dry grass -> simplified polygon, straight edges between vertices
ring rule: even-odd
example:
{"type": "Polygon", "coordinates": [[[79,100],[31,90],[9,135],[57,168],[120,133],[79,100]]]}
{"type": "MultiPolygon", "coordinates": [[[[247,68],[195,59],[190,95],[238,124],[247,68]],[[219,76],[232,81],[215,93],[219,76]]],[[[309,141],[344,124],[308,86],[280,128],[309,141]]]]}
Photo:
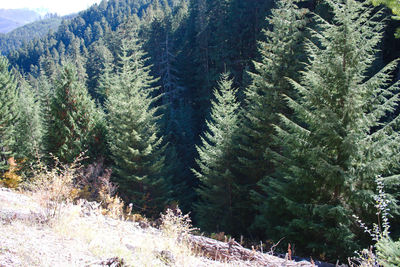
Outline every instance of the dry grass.
{"type": "MultiPolygon", "coordinates": [[[[140,228],[138,223],[115,219],[102,215],[100,210],[89,216],[82,216],[82,207],[71,203],[65,204],[59,206],[58,216],[45,223],[32,220],[19,220],[11,216],[9,220],[0,217],[0,266],[99,266],[100,262],[109,258],[118,257],[123,259],[127,266],[250,266],[247,262],[231,264],[209,260],[194,253],[188,244],[184,242],[184,236],[191,231],[190,219],[179,212],[169,210],[163,217],[163,221],[160,229],[149,227],[145,229],[140,228]]],[[[0,205],[0,215],[5,207],[17,213],[22,211],[22,206],[26,213],[36,213],[40,208],[38,204],[47,205],[31,192],[27,195],[19,193],[0,190],[0,200],[5,205],[0,205]],[[10,199],[9,203],[5,203],[4,199],[10,199]]]]}
{"type": "MultiPolygon", "coordinates": [[[[82,189],[77,182],[77,174],[80,167],[77,162],[70,165],[63,165],[56,162],[54,169],[40,168],[35,175],[35,179],[23,185],[28,191],[18,193],[0,188],[0,266],[102,266],[105,260],[116,257],[123,260],[125,266],[255,266],[251,263],[243,261],[231,263],[208,260],[199,253],[195,253],[187,238],[193,229],[188,215],[184,215],[178,208],[173,210],[169,209],[161,217],[161,224],[159,229],[151,228],[143,217],[137,214],[131,214],[131,207],[128,207],[127,214],[123,214],[123,202],[115,195],[110,195],[110,186],[103,182],[97,186],[100,190],[94,191],[95,195],[101,195],[106,201],[102,205],[85,201],[73,201],[82,189]]],[[[105,175],[104,181],[109,181],[105,175]]]]}
{"type": "Polygon", "coordinates": [[[89,217],[79,217],[80,209],[76,206],[71,206],[68,212],[64,212],[62,217],[54,225],[54,231],[66,238],[71,238],[87,244],[88,249],[95,257],[108,258],[116,257],[123,258],[127,265],[134,266],[230,266],[226,263],[215,262],[196,256],[185,242],[182,242],[184,235],[189,233],[190,225],[188,224],[187,217],[174,215],[172,211],[168,211],[163,217],[163,223],[160,230],[152,228],[141,229],[138,224],[133,222],[113,219],[102,215],[93,215],[89,217]]]}

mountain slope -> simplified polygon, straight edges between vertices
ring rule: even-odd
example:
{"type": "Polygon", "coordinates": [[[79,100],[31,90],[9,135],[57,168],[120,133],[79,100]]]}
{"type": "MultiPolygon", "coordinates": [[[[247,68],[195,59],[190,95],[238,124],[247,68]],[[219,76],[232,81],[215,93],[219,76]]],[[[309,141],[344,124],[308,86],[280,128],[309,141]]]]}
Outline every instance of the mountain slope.
{"type": "Polygon", "coordinates": [[[22,46],[24,43],[36,38],[40,38],[48,34],[50,30],[56,30],[61,23],[62,17],[54,16],[49,18],[32,22],[23,26],[17,28],[5,34],[0,34],[0,53],[6,55],[10,51],[15,50],[22,46]]]}
{"type": "Polygon", "coordinates": [[[40,15],[34,11],[26,9],[0,9],[0,33],[6,33],[12,31],[12,30],[24,25],[25,24],[32,22],[40,18],[40,15]]]}
{"type": "Polygon", "coordinates": [[[198,248],[196,253],[190,244],[183,241],[188,233],[182,232],[181,217],[171,212],[166,214],[162,221],[161,230],[150,227],[142,228],[139,223],[129,221],[113,219],[102,215],[93,207],[93,203],[82,202],[87,204],[73,205],[64,205],[59,217],[48,222],[43,221],[43,207],[36,202],[41,195],[28,195],[14,192],[0,187],[0,266],[205,266],[273,266],[312,267],[309,262],[303,261],[298,263],[253,251],[254,259],[242,260],[225,260],[219,261],[207,259],[198,248]],[[260,258],[264,259],[262,263],[256,261],[260,258]]]}

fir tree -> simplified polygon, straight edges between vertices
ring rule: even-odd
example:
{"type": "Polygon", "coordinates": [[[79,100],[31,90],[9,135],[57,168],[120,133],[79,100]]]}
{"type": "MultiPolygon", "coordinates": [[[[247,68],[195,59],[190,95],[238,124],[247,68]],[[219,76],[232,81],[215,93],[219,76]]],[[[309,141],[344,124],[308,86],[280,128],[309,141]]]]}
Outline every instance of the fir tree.
{"type": "Polygon", "coordinates": [[[353,213],[367,221],[373,217],[375,178],[381,175],[383,183],[395,185],[399,183],[398,162],[400,147],[398,128],[399,117],[390,117],[398,102],[398,83],[390,86],[390,74],[395,68],[397,63],[393,62],[370,78],[366,76],[375,59],[376,47],[380,41],[384,25],[379,20],[380,13],[373,14],[372,9],[363,3],[354,0],[328,1],[333,13],[333,22],[328,22],[315,15],[318,31],[313,31],[314,43],[308,40],[307,49],[310,59],[299,83],[291,80],[299,95],[297,99],[287,95],[286,99],[295,116],[290,117],[281,113],[281,123],[277,126],[276,143],[281,149],[273,152],[276,169],[274,175],[265,179],[262,184],[267,197],[261,206],[261,218],[266,221],[270,218],[280,218],[266,228],[267,235],[277,240],[282,237],[296,247],[298,252],[333,260],[339,257],[345,258],[353,253],[354,249],[360,246],[360,236],[356,235],[358,228],[351,217],[353,213]]]}
{"type": "MultiPolygon", "coordinates": [[[[303,41],[305,37],[306,11],[301,9],[295,4],[296,0],[280,0],[268,19],[270,28],[263,31],[267,41],[259,41],[259,52],[261,56],[261,62],[254,62],[255,72],[249,74],[252,82],[245,92],[246,96],[246,106],[242,115],[237,154],[239,161],[237,165],[239,175],[242,181],[242,187],[241,213],[244,226],[252,224],[255,212],[254,207],[254,201],[251,197],[250,190],[258,190],[256,184],[266,175],[273,171],[273,165],[269,157],[265,157],[265,151],[273,146],[272,135],[274,131],[272,125],[279,121],[278,113],[288,114],[290,113],[284,102],[283,94],[294,97],[295,93],[285,77],[296,78],[302,67],[302,60],[304,56],[303,41]]],[[[262,227],[275,218],[268,218],[268,222],[260,222],[262,227]]]]}
{"type": "Polygon", "coordinates": [[[128,41],[123,39],[120,58],[115,75],[109,75],[112,82],[104,83],[110,86],[106,105],[108,112],[108,139],[109,147],[114,164],[113,168],[115,180],[119,185],[119,189],[125,200],[131,201],[136,209],[150,216],[155,216],[163,209],[168,199],[167,185],[167,178],[165,174],[164,154],[165,148],[162,144],[162,139],[159,135],[156,115],[157,110],[154,106],[154,100],[151,96],[156,88],[152,87],[154,80],[149,73],[149,67],[145,65],[144,54],[135,40],[128,41]]]}
{"type": "Polygon", "coordinates": [[[196,148],[200,156],[197,162],[199,167],[199,171],[193,170],[200,181],[198,192],[200,200],[195,206],[196,213],[198,222],[202,229],[208,231],[225,231],[231,233],[236,227],[235,222],[241,221],[237,217],[241,215],[235,212],[235,202],[237,195],[237,184],[231,169],[233,160],[233,136],[236,131],[237,127],[238,112],[239,104],[236,99],[237,89],[232,89],[232,80],[229,79],[228,74],[222,74],[218,89],[214,90],[215,99],[212,103],[211,119],[206,123],[208,129],[201,138],[202,144],[196,148]]]}
{"type": "Polygon", "coordinates": [[[32,88],[25,79],[21,78],[19,85],[19,97],[18,101],[19,119],[15,126],[16,130],[15,137],[16,135],[16,140],[15,149],[17,158],[25,160],[29,163],[38,158],[42,151],[43,129],[40,103],[38,97],[32,88]]]}
{"type": "Polygon", "coordinates": [[[114,59],[112,54],[106,46],[101,40],[92,44],[89,48],[89,55],[88,59],[86,63],[86,67],[88,78],[87,84],[89,91],[93,97],[101,103],[105,102],[104,101],[104,93],[100,92],[96,92],[95,89],[99,90],[100,86],[99,83],[104,72],[106,72],[106,68],[112,63],[114,59]]]}
{"type": "Polygon", "coordinates": [[[10,157],[14,156],[14,152],[12,149],[15,142],[15,128],[14,126],[17,121],[18,117],[17,100],[18,102],[17,87],[17,83],[13,74],[10,72],[8,60],[4,57],[0,57],[0,171],[3,175],[6,169],[7,171],[7,161],[10,157]]]}
{"type": "Polygon", "coordinates": [[[89,145],[94,137],[93,132],[95,125],[94,117],[96,114],[96,108],[93,100],[91,99],[83,82],[78,79],[78,75],[76,67],[70,63],[65,63],[55,83],[54,95],[52,96],[50,110],[50,119],[46,135],[46,152],[51,153],[55,156],[62,162],[72,162],[80,154],[90,149],[89,145]]]}

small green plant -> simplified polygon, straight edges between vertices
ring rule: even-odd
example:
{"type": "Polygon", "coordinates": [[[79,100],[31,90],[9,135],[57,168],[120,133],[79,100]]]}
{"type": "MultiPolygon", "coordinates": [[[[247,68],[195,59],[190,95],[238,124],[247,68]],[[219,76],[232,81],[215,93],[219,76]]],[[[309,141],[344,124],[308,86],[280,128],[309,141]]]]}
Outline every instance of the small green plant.
{"type": "Polygon", "coordinates": [[[379,264],[385,267],[391,267],[400,266],[400,240],[395,242],[389,237],[380,240],[376,245],[376,252],[379,264]]]}
{"type": "Polygon", "coordinates": [[[378,193],[374,198],[377,211],[378,222],[373,224],[372,229],[362,222],[361,219],[354,215],[357,221],[363,230],[370,235],[375,244],[368,249],[365,249],[357,253],[358,258],[352,260],[356,261],[351,263],[352,266],[373,267],[377,266],[390,267],[400,266],[400,240],[395,242],[390,238],[389,207],[390,202],[386,195],[383,182],[378,178],[376,180],[378,193]]]}

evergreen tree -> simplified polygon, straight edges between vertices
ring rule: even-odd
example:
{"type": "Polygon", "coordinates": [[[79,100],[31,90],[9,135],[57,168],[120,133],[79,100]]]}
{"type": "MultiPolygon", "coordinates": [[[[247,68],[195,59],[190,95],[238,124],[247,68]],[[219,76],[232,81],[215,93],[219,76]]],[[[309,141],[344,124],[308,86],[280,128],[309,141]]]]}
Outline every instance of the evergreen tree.
{"type": "Polygon", "coordinates": [[[211,119],[207,122],[207,129],[202,138],[202,145],[197,147],[199,158],[197,161],[199,171],[193,170],[200,181],[198,192],[200,200],[195,206],[196,214],[198,222],[202,229],[208,231],[225,231],[231,233],[235,228],[240,216],[235,211],[237,192],[237,184],[231,170],[234,155],[232,150],[233,146],[233,136],[237,128],[238,111],[239,105],[236,99],[237,89],[232,89],[232,80],[229,79],[228,74],[224,73],[221,77],[219,84],[219,88],[214,90],[215,99],[212,103],[211,119]]]}
{"type": "Polygon", "coordinates": [[[14,76],[9,69],[9,65],[8,60],[4,57],[0,57],[0,171],[3,175],[7,167],[7,162],[8,158],[14,156],[14,151],[12,151],[13,146],[15,142],[15,131],[14,126],[18,118],[17,99],[18,99],[17,90],[17,83],[14,76]]]}
{"type": "MultiPolygon", "coordinates": [[[[355,0],[344,0],[340,1],[326,0],[333,12],[333,22],[328,22],[315,15],[318,31],[313,32],[314,42],[306,42],[310,60],[299,83],[291,80],[299,95],[297,99],[287,95],[286,99],[295,116],[281,115],[281,122],[276,128],[275,142],[280,149],[272,152],[276,169],[275,173],[262,182],[266,197],[261,206],[261,217],[265,222],[270,218],[280,218],[266,226],[267,235],[277,240],[285,236],[285,241],[295,245],[298,252],[319,257],[323,256],[327,260],[334,260],[338,257],[344,258],[351,255],[356,247],[360,248],[360,236],[356,236],[358,228],[352,217],[354,213],[367,222],[376,216],[372,211],[374,203],[375,178],[381,175],[383,183],[395,185],[399,184],[399,165],[398,161],[400,146],[398,129],[399,117],[390,117],[400,99],[397,93],[398,83],[390,86],[390,73],[395,69],[397,62],[393,62],[371,77],[365,77],[375,60],[376,46],[380,41],[384,25],[380,20],[380,13],[374,14],[368,5],[355,0]]],[[[397,211],[395,205],[392,210],[397,211]]]]}
{"type": "Polygon", "coordinates": [[[86,68],[88,76],[87,86],[91,95],[102,104],[104,101],[104,94],[101,92],[96,92],[95,89],[99,89],[100,85],[99,83],[104,72],[106,72],[106,68],[112,63],[114,59],[112,54],[103,42],[99,41],[92,44],[89,48],[89,55],[88,59],[86,63],[86,68]]]}
{"type": "MultiPolygon", "coordinates": [[[[306,24],[305,17],[306,11],[297,7],[295,0],[280,0],[268,19],[270,29],[263,30],[267,41],[259,42],[259,51],[261,58],[261,62],[254,62],[255,73],[249,73],[252,82],[245,92],[246,98],[246,104],[241,121],[242,121],[238,134],[240,136],[238,144],[238,172],[242,182],[241,189],[243,190],[241,204],[241,212],[244,225],[249,225],[253,223],[255,212],[254,207],[254,201],[251,197],[251,190],[258,190],[256,185],[263,177],[274,170],[270,158],[265,156],[265,150],[273,146],[272,137],[273,127],[279,120],[278,113],[290,115],[284,101],[283,94],[295,97],[295,92],[285,77],[296,78],[302,67],[302,60],[304,56],[304,48],[303,43],[305,36],[304,29],[306,24]]],[[[268,218],[268,222],[260,222],[262,228],[274,218],[268,218]]]]}
{"type": "Polygon", "coordinates": [[[15,135],[16,137],[15,151],[18,158],[25,160],[30,163],[40,155],[42,151],[43,132],[40,103],[38,97],[32,88],[25,79],[21,78],[19,84],[19,91],[18,108],[20,116],[18,121],[15,125],[16,131],[15,135]]]}
{"type": "MultiPolygon", "coordinates": [[[[171,189],[172,197],[179,205],[181,209],[187,212],[191,210],[195,194],[194,187],[197,180],[189,167],[193,165],[194,151],[193,124],[190,123],[193,113],[190,112],[190,107],[185,96],[187,89],[181,85],[182,83],[180,78],[181,74],[177,69],[176,55],[179,50],[180,42],[177,38],[183,38],[177,32],[182,20],[187,16],[187,8],[184,1],[180,1],[177,6],[170,10],[164,7],[164,13],[156,12],[157,16],[153,20],[149,27],[142,27],[142,37],[146,42],[145,48],[149,53],[150,58],[152,65],[152,74],[156,77],[161,77],[158,81],[160,98],[163,108],[159,110],[163,115],[162,123],[160,128],[163,134],[165,143],[169,143],[166,149],[166,164],[168,168],[173,186],[171,189]]],[[[163,6],[167,5],[166,1],[163,1],[163,6]]]]}
{"type": "Polygon", "coordinates": [[[119,189],[123,197],[134,204],[134,208],[150,216],[155,216],[163,209],[168,199],[168,184],[165,175],[164,153],[165,148],[162,144],[162,139],[159,135],[156,113],[158,108],[154,108],[154,100],[151,96],[156,88],[152,87],[154,80],[149,74],[149,67],[145,65],[144,55],[137,41],[123,39],[120,58],[115,75],[110,75],[111,82],[105,83],[110,86],[106,105],[108,112],[108,139],[109,147],[114,164],[113,168],[115,180],[119,185],[119,189]]]}
{"type": "Polygon", "coordinates": [[[96,108],[94,102],[90,97],[83,83],[79,80],[76,67],[70,63],[65,63],[60,73],[58,78],[55,82],[54,95],[52,96],[50,110],[50,119],[46,135],[46,152],[51,153],[55,156],[62,162],[72,162],[81,153],[85,152],[90,149],[89,145],[95,137],[93,131],[95,127],[95,122],[94,117],[96,113],[96,108]]]}

